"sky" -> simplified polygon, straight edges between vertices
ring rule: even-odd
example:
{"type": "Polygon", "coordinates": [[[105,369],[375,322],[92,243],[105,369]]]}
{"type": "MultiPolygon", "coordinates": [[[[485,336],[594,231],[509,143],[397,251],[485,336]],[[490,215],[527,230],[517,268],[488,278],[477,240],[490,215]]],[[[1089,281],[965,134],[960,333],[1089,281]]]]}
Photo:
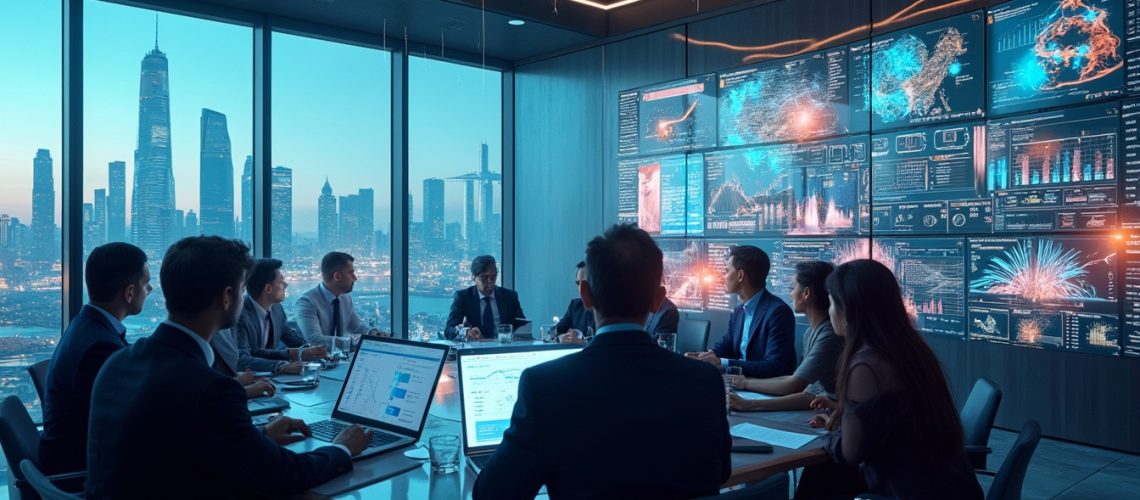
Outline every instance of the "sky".
{"type": "MultiPolygon", "coordinates": [[[[273,164],[293,168],[294,232],[316,232],[317,200],[326,175],[336,196],[356,193],[359,188],[374,188],[377,229],[390,230],[390,55],[386,52],[277,33],[273,40],[273,164]]],[[[166,14],[158,14],[158,45],[169,61],[172,150],[177,209],[198,211],[200,109],[210,108],[227,116],[234,166],[235,214],[240,214],[240,178],[246,155],[252,154],[252,28],[166,14]]],[[[32,158],[38,148],[50,149],[55,163],[57,225],[59,221],[61,150],[60,2],[33,0],[5,0],[0,7],[0,149],[0,169],[6,181],[0,184],[0,212],[31,221],[32,158]]],[[[479,169],[479,143],[489,143],[492,171],[501,171],[501,88],[499,72],[413,57],[410,66],[409,183],[415,206],[413,221],[422,220],[422,187],[424,178],[453,176],[479,169]]],[[[155,12],[90,0],[85,3],[84,70],[84,199],[90,203],[95,189],[107,188],[107,163],[118,160],[127,162],[128,218],[137,134],[140,61],[155,45],[155,12]]],[[[445,195],[448,223],[462,220],[462,185],[448,182],[445,195]]]]}

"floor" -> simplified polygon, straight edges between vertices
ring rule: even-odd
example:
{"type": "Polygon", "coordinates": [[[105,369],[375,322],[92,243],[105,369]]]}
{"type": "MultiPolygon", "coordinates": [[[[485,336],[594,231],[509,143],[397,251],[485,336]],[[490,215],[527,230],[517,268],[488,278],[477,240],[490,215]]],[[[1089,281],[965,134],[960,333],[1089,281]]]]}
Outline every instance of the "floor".
{"type": "MultiPolygon", "coordinates": [[[[1039,444],[1029,466],[1023,488],[1023,499],[1062,499],[1067,500],[1140,498],[1140,456],[1044,438],[1039,444]]],[[[994,429],[990,438],[990,445],[993,451],[988,463],[990,470],[997,470],[1017,437],[1015,432],[994,429]]],[[[990,478],[981,476],[983,489],[988,489],[990,478]]]]}

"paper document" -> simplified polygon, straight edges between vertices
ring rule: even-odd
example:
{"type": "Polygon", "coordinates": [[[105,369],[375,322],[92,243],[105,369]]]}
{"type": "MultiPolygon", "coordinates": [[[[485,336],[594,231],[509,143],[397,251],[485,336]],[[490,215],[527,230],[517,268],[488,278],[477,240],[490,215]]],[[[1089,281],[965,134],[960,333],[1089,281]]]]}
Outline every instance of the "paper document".
{"type": "Polygon", "coordinates": [[[778,430],[750,423],[741,423],[730,427],[730,435],[738,437],[767,443],[777,446],[794,449],[797,449],[814,440],[818,436],[778,430]]]}
{"type": "Polygon", "coordinates": [[[740,390],[734,392],[740,397],[746,400],[763,400],[772,399],[776,396],[772,396],[760,393],[748,391],[738,391],[740,390]]]}

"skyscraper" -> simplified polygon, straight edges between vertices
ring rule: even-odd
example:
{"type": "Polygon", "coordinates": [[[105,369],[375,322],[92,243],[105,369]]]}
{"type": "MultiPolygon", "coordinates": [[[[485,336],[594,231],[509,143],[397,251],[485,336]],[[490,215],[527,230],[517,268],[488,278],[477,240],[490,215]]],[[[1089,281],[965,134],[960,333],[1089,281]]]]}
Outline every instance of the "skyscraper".
{"type": "Polygon", "coordinates": [[[318,239],[319,251],[323,253],[334,250],[338,243],[338,223],[337,200],[333,193],[327,177],[318,200],[318,239]]]}
{"type": "Polygon", "coordinates": [[[423,228],[424,232],[423,243],[428,250],[438,250],[442,249],[445,238],[444,199],[444,180],[437,178],[428,178],[423,181],[423,228]]]}
{"type": "Polygon", "coordinates": [[[55,214],[55,196],[53,174],[53,161],[48,149],[39,149],[33,161],[32,220],[32,234],[33,240],[32,259],[54,261],[59,255],[59,247],[56,243],[54,218],[55,214]]]}
{"type": "Polygon", "coordinates": [[[126,198],[125,179],[126,162],[121,161],[113,161],[108,164],[108,187],[107,210],[107,241],[121,242],[126,240],[126,213],[125,202],[126,198]]]}
{"type": "Polygon", "coordinates": [[[11,242],[11,228],[12,218],[7,214],[0,214],[0,247],[5,248],[9,247],[11,242]]]}
{"type": "Polygon", "coordinates": [[[358,218],[360,222],[361,239],[360,246],[362,255],[372,256],[374,249],[374,207],[375,199],[374,190],[370,188],[361,188],[358,194],[359,199],[357,207],[359,211],[358,218]]]}
{"type": "Polygon", "coordinates": [[[291,254],[292,248],[292,169],[282,166],[278,166],[272,169],[271,192],[271,230],[272,252],[276,255],[287,256],[291,254]]]}
{"type": "Polygon", "coordinates": [[[252,156],[248,155],[245,160],[241,181],[241,224],[239,238],[248,238],[252,243],[253,225],[253,173],[252,169],[253,163],[252,156]]]}
{"type": "Polygon", "coordinates": [[[92,248],[106,243],[107,199],[105,189],[96,189],[94,193],[92,226],[90,234],[91,244],[92,248]]]}
{"type": "Polygon", "coordinates": [[[199,203],[201,234],[216,235],[232,239],[234,230],[233,169],[230,138],[228,132],[226,115],[203,107],[200,122],[200,199],[199,203]]]}
{"type": "Polygon", "coordinates": [[[93,205],[90,203],[83,203],[81,206],[81,213],[84,235],[83,247],[86,254],[97,245],[94,245],[94,214],[93,205]]]}
{"type": "Polygon", "coordinates": [[[374,189],[360,189],[358,193],[340,197],[340,232],[343,237],[340,246],[359,255],[373,255],[374,224],[373,208],[374,204],[374,189]]]}
{"type": "Polygon", "coordinates": [[[478,171],[449,178],[454,181],[463,181],[465,185],[465,215],[464,219],[467,250],[469,255],[486,253],[493,250],[497,251],[498,236],[494,232],[486,230],[493,222],[493,205],[494,185],[503,179],[500,173],[490,171],[489,160],[489,149],[487,144],[483,143],[480,147],[480,167],[478,171]]]}
{"type": "Polygon", "coordinates": [[[193,210],[189,210],[186,214],[185,219],[185,224],[183,230],[183,236],[196,236],[204,233],[199,227],[199,218],[193,210]]]}
{"type": "Polygon", "coordinates": [[[167,57],[159,50],[156,37],[155,47],[143,58],[141,66],[139,105],[139,125],[132,198],[131,230],[134,242],[154,259],[159,261],[172,237],[173,212],[175,207],[174,184],[171,155],[168,65],[167,57]]]}

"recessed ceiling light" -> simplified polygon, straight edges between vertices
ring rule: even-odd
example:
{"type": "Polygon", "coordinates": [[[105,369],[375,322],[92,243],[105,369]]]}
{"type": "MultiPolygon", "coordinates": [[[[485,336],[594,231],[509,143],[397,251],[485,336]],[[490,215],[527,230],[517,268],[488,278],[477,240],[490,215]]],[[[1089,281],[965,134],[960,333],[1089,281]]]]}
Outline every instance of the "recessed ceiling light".
{"type": "Polygon", "coordinates": [[[570,0],[573,2],[608,11],[609,10],[638,2],[640,0],[623,0],[608,4],[604,4],[589,0],[570,0]]]}
{"type": "Polygon", "coordinates": [[[508,21],[508,24],[514,26],[521,26],[525,24],[525,21],[520,19],[512,19],[508,21]]]}

